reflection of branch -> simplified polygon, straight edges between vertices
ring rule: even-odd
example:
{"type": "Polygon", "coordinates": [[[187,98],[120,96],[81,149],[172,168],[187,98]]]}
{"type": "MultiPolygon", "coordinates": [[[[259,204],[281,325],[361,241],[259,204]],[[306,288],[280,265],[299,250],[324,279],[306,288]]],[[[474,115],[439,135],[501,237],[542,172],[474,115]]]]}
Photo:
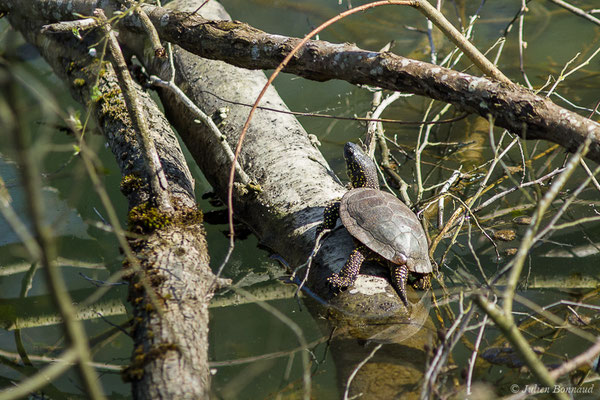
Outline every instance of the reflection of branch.
{"type": "Polygon", "coordinates": [[[348,378],[346,384],[343,398],[344,400],[348,400],[349,396],[348,398],[351,383],[354,378],[359,370],[372,358],[373,358],[376,352],[381,348],[383,344],[380,343],[375,347],[374,348],[369,355],[362,360],[354,369],[348,378]]]}
{"type": "Polygon", "coordinates": [[[50,291],[63,319],[66,334],[78,365],[87,394],[93,399],[100,399],[104,398],[97,374],[89,365],[91,361],[87,337],[82,323],[76,319],[76,312],[60,270],[56,264],[56,249],[50,228],[46,225],[42,200],[40,177],[29,146],[29,133],[22,124],[26,121],[26,117],[23,113],[22,97],[18,94],[14,79],[9,79],[3,91],[8,94],[11,99],[10,105],[14,118],[12,129],[12,134],[17,152],[22,175],[22,181],[27,195],[30,217],[40,250],[40,261],[46,276],[50,291]]]}
{"type": "Polygon", "coordinates": [[[580,147],[577,153],[571,157],[564,170],[553,183],[548,190],[540,200],[537,207],[531,223],[522,239],[519,249],[512,263],[512,266],[506,287],[503,294],[504,302],[503,306],[505,315],[510,316],[512,312],[512,305],[516,287],[524,265],[525,260],[535,242],[535,234],[541,222],[542,217],[571,175],[574,171],[582,157],[586,154],[590,144],[591,139],[587,139],[584,145],[580,147]]]}
{"type": "Polygon", "coordinates": [[[600,25],[600,20],[582,10],[582,9],[576,7],[562,0],[549,0],[559,6],[564,8],[579,16],[588,20],[598,25],[600,25]]]}
{"type": "Polygon", "coordinates": [[[234,359],[230,360],[212,361],[209,364],[211,368],[233,366],[256,362],[257,361],[263,361],[283,357],[288,357],[292,356],[296,353],[303,351],[308,351],[312,348],[331,339],[331,336],[324,336],[310,343],[305,347],[300,346],[292,349],[264,354],[260,355],[234,359]]]}
{"type": "MultiPolygon", "coordinates": [[[[522,357],[524,362],[539,381],[540,384],[546,387],[554,387],[556,382],[537,355],[530,346],[515,324],[511,314],[505,314],[503,310],[491,303],[482,295],[477,295],[474,298],[477,303],[494,322],[522,357]]],[[[566,394],[559,391],[554,393],[554,397],[563,400],[568,400],[569,398],[566,394]]]]}
{"type": "MultiPolygon", "coordinates": [[[[10,319],[0,318],[0,325],[4,329],[9,330],[31,328],[59,324],[63,322],[61,315],[56,312],[49,312],[45,310],[36,311],[26,316],[19,316],[14,319],[10,319]]],[[[98,303],[90,305],[75,308],[75,320],[88,320],[102,317],[97,312],[101,312],[103,316],[122,315],[126,314],[126,308],[120,299],[113,298],[106,300],[102,300],[98,303]]],[[[17,307],[9,309],[17,310],[17,307]]]]}
{"type": "MultiPolygon", "coordinates": [[[[30,360],[43,363],[53,363],[64,364],[68,369],[73,365],[75,361],[69,350],[68,350],[56,357],[54,357],[31,355],[28,356],[30,360]]],[[[120,373],[123,367],[118,365],[95,362],[90,362],[90,366],[96,369],[120,373]]],[[[19,362],[21,358],[19,354],[6,351],[0,349],[0,356],[19,362]]]]}
{"type": "MultiPolygon", "coordinates": [[[[102,270],[106,270],[105,264],[99,263],[88,262],[81,260],[69,259],[62,257],[57,257],[56,262],[58,267],[68,267],[90,269],[102,270]]],[[[27,271],[31,267],[31,263],[22,261],[9,264],[0,265],[0,276],[8,276],[20,273],[27,271]]]]}
{"type": "MultiPolygon", "coordinates": [[[[74,348],[70,348],[61,354],[60,358],[62,362],[53,363],[40,370],[35,374],[29,377],[25,380],[21,381],[19,385],[7,389],[1,392],[3,399],[17,399],[25,397],[35,391],[45,386],[50,382],[56,379],[72,367],[73,364],[77,362],[78,356],[77,352],[74,348]]],[[[88,363],[88,367],[92,367],[88,363]]]]}
{"type": "MultiPolygon", "coordinates": [[[[16,299],[2,300],[1,304],[4,311],[0,317],[0,328],[10,331],[16,329],[22,329],[53,325],[61,323],[62,319],[58,312],[52,309],[36,306],[34,304],[48,304],[48,295],[30,297],[24,300],[16,299]]],[[[283,284],[278,280],[273,280],[266,283],[259,283],[243,287],[244,291],[252,296],[252,300],[246,296],[241,296],[233,290],[214,296],[208,306],[210,308],[221,308],[254,303],[258,301],[263,302],[285,299],[291,299],[298,295],[303,296],[302,292],[296,294],[297,287],[290,284],[283,284]]],[[[91,320],[103,316],[126,315],[126,308],[122,301],[123,293],[115,290],[109,298],[104,297],[98,301],[91,304],[85,304],[78,300],[87,298],[92,290],[71,291],[72,298],[78,305],[76,309],[76,320],[91,320]]]]}
{"type": "Polygon", "coordinates": [[[583,365],[592,363],[600,353],[600,337],[593,346],[590,347],[585,351],[577,356],[564,363],[559,367],[551,371],[550,374],[552,377],[556,379],[563,375],[567,374],[583,365]]]}

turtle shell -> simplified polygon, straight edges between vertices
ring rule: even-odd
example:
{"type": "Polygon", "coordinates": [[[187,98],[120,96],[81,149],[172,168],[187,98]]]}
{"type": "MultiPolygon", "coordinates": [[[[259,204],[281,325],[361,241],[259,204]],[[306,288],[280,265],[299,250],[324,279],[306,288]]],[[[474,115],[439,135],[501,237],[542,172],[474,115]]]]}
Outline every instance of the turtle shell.
{"type": "Polygon", "coordinates": [[[343,197],[340,204],[340,219],[350,234],[373,251],[394,264],[404,264],[405,259],[409,271],[420,273],[429,273],[433,271],[428,255],[428,245],[426,236],[418,219],[410,209],[392,194],[371,188],[358,188],[348,191],[343,197]]]}

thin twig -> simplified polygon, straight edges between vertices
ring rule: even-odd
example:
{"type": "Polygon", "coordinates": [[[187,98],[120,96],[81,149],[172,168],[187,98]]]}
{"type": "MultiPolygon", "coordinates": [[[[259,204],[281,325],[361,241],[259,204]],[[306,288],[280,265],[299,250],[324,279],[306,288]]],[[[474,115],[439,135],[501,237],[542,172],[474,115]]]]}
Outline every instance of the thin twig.
{"type": "Polygon", "coordinates": [[[344,400],[348,400],[349,398],[349,392],[351,383],[354,378],[358,372],[369,360],[373,358],[376,353],[382,346],[382,344],[378,344],[365,359],[362,360],[354,369],[348,378],[346,384],[343,398],[344,400]]]}
{"type": "Polygon", "coordinates": [[[158,208],[164,212],[173,210],[169,197],[168,190],[168,183],[156,149],[150,135],[146,119],[145,119],[139,99],[136,93],[133,80],[130,75],[127,66],[116,37],[102,9],[96,9],[93,14],[101,23],[102,30],[105,35],[113,62],[114,69],[119,81],[126,106],[138,137],[141,146],[148,172],[148,177],[154,196],[156,196],[158,208]]]}
{"type": "Polygon", "coordinates": [[[524,67],[524,51],[527,45],[523,38],[525,14],[528,10],[526,3],[527,3],[527,0],[521,0],[521,7],[519,19],[518,39],[519,55],[519,68],[527,86],[531,90],[533,90],[533,87],[530,82],[524,67]]]}
{"type": "Polygon", "coordinates": [[[515,186],[504,191],[496,194],[485,201],[475,208],[473,210],[474,213],[477,213],[497,200],[519,189],[522,189],[531,186],[541,184],[545,181],[564,171],[564,168],[557,168],[549,173],[533,181],[528,182],[515,186]]]}
{"type": "Polygon", "coordinates": [[[439,193],[441,195],[438,201],[438,227],[440,230],[443,225],[444,207],[444,194],[447,193],[452,186],[458,179],[461,175],[460,166],[459,169],[455,170],[449,178],[444,183],[439,193]]]}
{"type": "Polygon", "coordinates": [[[553,93],[557,86],[569,76],[590,63],[593,58],[600,52],[600,46],[585,60],[583,62],[572,69],[569,72],[565,73],[567,67],[579,57],[580,53],[578,53],[570,60],[566,63],[556,81],[545,96],[548,97],[553,93]]]}
{"type": "Polygon", "coordinates": [[[144,31],[148,38],[152,47],[155,56],[159,58],[166,58],[166,53],[164,47],[163,47],[159,36],[154,26],[146,13],[140,6],[143,2],[142,0],[135,2],[131,0],[126,0],[125,4],[129,7],[133,9],[133,13],[136,15],[140,22],[144,31]]]}
{"type": "MultiPolygon", "coordinates": [[[[532,349],[515,324],[511,314],[507,314],[494,304],[490,303],[483,295],[476,295],[475,300],[478,304],[494,322],[513,346],[518,352],[535,377],[538,379],[540,384],[547,387],[554,387],[556,382],[537,355],[532,349]]],[[[568,400],[569,398],[566,394],[560,391],[556,391],[552,393],[555,398],[562,400],[568,400]]]]}
{"type": "Polygon", "coordinates": [[[467,395],[471,395],[471,387],[473,372],[479,349],[483,335],[484,330],[485,330],[488,318],[487,313],[484,317],[476,339],[474,348],[471,355],[468,366],[469,366],[467,374],[467,382],[466,387],[467,395]]]}
{"type": "MultiPolygon", "coordinates": [[[[298,117],[304,117],[330,119],[343,121],[372,122],[379,122],[389,124],[410,126],[428,124],[438,125],[443,124],[451,124],[466,118],[470,114],[464,113],[457,117],[440,120],[409,121],[385,118],[363,117],[354,116],[349,117],[311,112],[303,112],[287,110],[264,106],[258,106],[257,109],[265,111],[269,111],[282,114],[294,115],[298,117]]],[[[253,104],[230,100],[204,89],[203,93],[209,94],[217,99],[229,104],[251,108],[253,107],[253,104]]],[[[394,92],[403,97],[412,97],[412,94],[402,94],[399,92],[394,92]]],[[[382,92],[378,90],[376,94],[382,92]]]]}
{"type": "MultiPolygon", "coordinates": [[[[234,162],[235,157],[234,154],[226,140],[226,137],[220,131],[212,119],[199,108],[174,82],[163,80],[156,76],[153,75],[149,77],[149,82],[154,85],[170,90],[199,120],[207,126],[215,139],[217,143],[219,143],[230,164],[234,162]]],[[[251,184],[251,180],[241,167],[239,163],[235,160],[235,169],[239,180],[246,186],[251,184]]]]}
{"type": "Polygon", "coordinates": [[[445,333],[445,338],[438,348],[436,354],[424,376],[423,381],[423,386],[421,392],[421,399],[426,399],[430,398],[433,387],[441,370],[450,354],[450,353],[463,335],[476,309],[472,306],[472,302],[469,302],[465,310],[463,300],[463,293],[459,292],[459,306],[460,312],[451,327],[445,333]]]}
{"type": "Polygon", "coordinates": [[[571,158],[560,175],[553,183],[539,202],[530,225],[521,241],[521,245],[513,261],[511,270],[503,296],[504,304],[503,306],[505,315],[510,315],[512,311],[512,305],[517,284],[519,279],[527,256],[531,247],[534,243],[535,234],[541,222],[541,218],[559,192],[572,174],[582,158],[586,153],[592,139],[588,136],[585,142],[571,158]]]}
{"type": "Polygon", "coordinates": [[[296,298],[300,292],[307,281],[309,276],[311,266],[314,258],[320,249],[321,245],[321,241],[323,237],[331,231],[331,229],[323,229],[318,235],[310,255],[305,263],[297,267],[293,272],[290,278],[291,281],[294,281],[297,273],[302,268],[306,267],[306,271],[303,278],[300,283],[295,293],[296,298]]]}
{"type": "Polygon", "coordinates": [[[587,13],[581,9],[570,4],[562,0],[549,0],[553,3],[568,10],[576,15],[586,19],[591,22],[596,23],[594,24],[600,25],[600,19],[597,18],[587,13]]]}

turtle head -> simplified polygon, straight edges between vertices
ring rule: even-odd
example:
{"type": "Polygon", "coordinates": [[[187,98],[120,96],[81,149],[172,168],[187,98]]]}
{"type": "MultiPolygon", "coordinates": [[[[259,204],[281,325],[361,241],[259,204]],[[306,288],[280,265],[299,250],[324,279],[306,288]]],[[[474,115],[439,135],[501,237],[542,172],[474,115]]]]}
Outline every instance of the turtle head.
{"type": "Polygon", "coordinates": [[[344,148],[344,156],[347,168],[347,173],[353,188],[358,188],[365,187],[379,189],[379,186],[376,166],[374,162],[358,145],[351,142],[347,142],[344,148]]]}

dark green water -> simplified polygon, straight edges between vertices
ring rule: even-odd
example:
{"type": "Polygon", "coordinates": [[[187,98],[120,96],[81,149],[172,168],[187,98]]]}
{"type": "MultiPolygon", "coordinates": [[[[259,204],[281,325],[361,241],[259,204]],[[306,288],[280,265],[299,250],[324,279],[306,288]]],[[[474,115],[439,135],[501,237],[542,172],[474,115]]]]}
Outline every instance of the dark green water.
{"type": "MultiPolygon", "coordinates": [[[[31,99],[30,123],[43,171],[49,175],[44,179],[46,201],[54,219],[60,256],[68,259],[103,264],[101,269],[64,268],[64,275],[72,291],[83,290],[81,299],[95,288],[88,278],[102,280],[121,267],[121,258],[115,238],[95,225],[106,217],[79,160],[72,157],[73,139],[51,127],[55,120],[31,99]]],[[[539,88],[550,75],[556,77],[565,64],[579,52],[584,53],[573,65],[578,64],[600,46],[600,29],[545,2],[532,2],[525,23],[525,67],[532,85],[539,88]]],[[[288,326],[256,305],[249,305],[211,309],[210,356],[213,361],[232,360],[292,349],[298,346],[297,339],[288,326]]],[[[384,7],[350,17],[322,33],[320,38],[334,42],[352,42],[365,49],[378,50],[389,41],[394,40],[394,53],[429,60],[429,49],[425,35],[405,27],[425,28],[425,20],[414,10],[397,7],[384,7]]],[[[273,398],[278,396],[298,398],[301,379],[300,355],[215,368],[213,385],[218,397],[248,399],[273,398]]],[[[336,1],[231,1],[223,2],[232,17],[272,33],[301,37],[320,23],[344,10],[336,1]]],[[[370,107],[372,93],[366,89],[335,81],[318,83],[283,74],[274,85],[292,110],[318,112],[343,116],[364,116],[370,107]]],[[[543,257],[555,248],[600,242],[600,224],[593,223],[563,231],[533,249],[529,262],[530,273],[558,278],[575,272],[598,279],[600,258],[597,254],[582,258],[543,257]]],[[[15,70],[22,81],[44,90],[44,96],[62,109],[83,110],[71,100],[63,86],[40,58],[30,57],[27,46],[10,44],[5,21],[0,21],[0,50],[19,46],[17,54],[26,58],[15,70]]],[[[341,178],[345,180],[341,148],[346,141],[364,137],[364,126],[355,122],[303,118],[301,122],[309,133],[317,135],[322,143],[321,150],[341,178]]],[[[41,273],[37,271],[27,296],[36,298],[34,303],[18,302],[25,271],[0,276],[0,317],[5,320],[10,312],[35,313],[49,304],[41,273]]],[[[482,51],[493,45],[520,7],[521,1],[486,2],[475,25],[475,43],[482,51]]],[[[267,253],[257,248],[257,239],[251,236],[238,244],[224,276],[238,280],[253,272],[278,274],[281,268],[267,253]]],[[[598,100],[600,58],[595,60],[558,87],[557,92],[579,105],[591,109],[598,100]]],[[[88,143],[95,148],[102,163],[102,179],[121,218],[124,222],[128,206],[118,191],[120,176],[112,155],[104,146],[99,135],[92,133],[87,136],[88,143]]],[[[60,327],[50,326],[22,329],[20,336],[29,355],[57,356],[63,343],[60,327]]],[[[320,399],[336,398],[339,394],[333,362],[322,344],[314,348],[314,356],[320,363],[313,376],[313,397],[320,399]]],[[[308,343],[320,339],[324,335],[308,312],[292,299],[269,303],[300,326],[308,343]]],[[[118,365],[127,365],[132,349],[131,339],[121,335],[102,343],[94,357],[95,361],[118,365]]],[[[0,141],[0,173],[17,205],[23,195],[14,167],[14,152],[7,137],[0,141]]],[[[0,268],[22,265],[24,249],[0,217],[0,268]]],[[[460,235],[441,270],[450,276],[461,267],[477,275],[476,264],[466,244],[466,235],[460,235]]],[[[509,35],[498,66],[513,80],[521,83],[516,25],[509,35]]],[[[429,101],[421,97],[398,101],[386,112],[385,117],[407,120],[420,120],[429,101]]],[[[224,257],[227,245],[226,225],[207,225],[207,232],[212,264],[216,269],[224,257]]],[[[477,120],[469,118],[450,127],[435,130],[438,140],[456,142],[472,140],[468,133],[477,120]]],[[[492,248],[482,237],[474,235],[474,245],[487,273],[492,274],[506,263],[506,258],[497,262],[492,248]]],[[[579,354],[588,344],[575,336],[564,335],[546,349],[560,356],[579,354]]],[[[129,396],[129,386],[123,383],[118,373],[103,370],[102,383],[106,392],[116,398],[129,396]]],[[[552,289],[532,289],[520,293],[541,306],[569,297],[564,292],[552,289]]],[[[408,150],[414,147],[419,128],[390,126],[385,132],[408,150]]],[[[574,208],[569,218],[588,216],[595,206],[598,210],[598,191],[588,190],[579,197],[586,201],[574,208]]],[[[2,361],[0,365],[0,387],[5,387],[31,373],[2,361]]],[[[491,154],[484,135],[483,146],[471,157],[449,159],[447,167],[452,169],[463,163],[480,162],[491,154]]],[[[70,394],[82,393],[72,371],[53,383],[54,389],[70,394]]],[[[0,330],[0,350],[13,353],[17,350],[14,330],[0,330]]],[[[103,319],[93,319],[85,323],[89,336],[95,337],[111,328],[103,319]]],[[[190,159],[199,199],[211,189],[190,159]]],[[[459,344],[453,354],[456,363],[463,368],[472,352],[459,344]]],[[[496,381],[506,371],[496,365],[482,380],[496,381]]],[[[517,228],[517,239],[526,229],[510,222],[510,215],[496,226],[517,228]]],[[[121,324],[129,318],[126,314],[105,317],[113,324],[121,324]]],[[[494,343],[497,333],[490,328],[481,347],[494,343]]],[[[125,302],[125,290],[121,285],[113,290],[112,296],[125,302]]],[[[444,13],[454,22],[458,21],[454,7],[449,4],[444,13]]],[[[429,178],[428,185],[447,175],[436,169],[429,178]]],[[[470,1],[464,14],[473,15],[480,2],[470,1]]],[[[523,199],[518,194],[507,198],[504,208],[523,199]]],[[[519,371],[509,371],[502,384],[518,378],[519,371]]],[[[412,167],[409,159],[404,177],[412,184],[412,167]]],[[[199,200],[205,212],[216,209],[206,200],[199,200]]],[[[447,246],[443,241],[435,255],[440,258],[447,246]]],[[[439,50],[439,60],[447,54],[447,45],[439,50]]],[[[598,304],[598,295],[586,299],[587,303],[598,304]]],[[[584,293],[586,289],[574,288],[569,293],[584,293]]],[[[428,152],[427,161],[435,162],[435,155],[428,152]]],[[[510,154],[518,165],[518,153],[510,154]]],[[[25,207],[16,210],[23,218],[25,207]]],[[[550,146],[540,143],[537,151],[550,146]]],[[[579,1],[581,7],[594,2],[579,1]]],[[[552,99],[559,104],[566,105],[559,98],[552,99]]],[[[559,166],[562,155],[553,162],[559,166]]]]}

